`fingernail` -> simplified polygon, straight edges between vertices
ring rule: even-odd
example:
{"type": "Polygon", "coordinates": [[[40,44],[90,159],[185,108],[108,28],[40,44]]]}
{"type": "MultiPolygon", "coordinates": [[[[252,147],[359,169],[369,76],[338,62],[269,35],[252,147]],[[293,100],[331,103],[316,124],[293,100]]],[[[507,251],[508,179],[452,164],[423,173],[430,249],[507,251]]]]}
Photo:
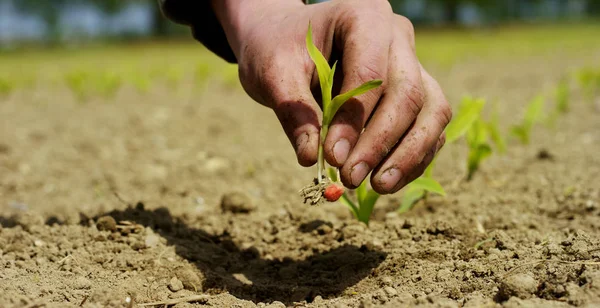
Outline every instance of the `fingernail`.
{"type": "Polygon", "coordinates": [[[357,164],[351,169],[350,175],[351,181],[353,186],[358,187],[362,182],[367,175],[369,171],[369,167],[365,162],[361,162],[357,164]]]}
{"type": "Polygon", "coordinates": [[[345,162],[349,154],[350,149],[350,145],[348,140],[344,138],[343,138],[338,141],[335,144],[333,148],[333,152],[334,158],[337,163],[341,165],[345,162]]]}
{"type": "Polygon", "coordinates": [[[308,133],[302,133],[296,140],[296,150],[297,154],[299,154],[303,152],[306,147],[309,140],[309,136],[308,133]]]}
{"type": "Polygon", "coordinates": [[[381,175],[380,180],[380,184],[382,189],[386,191],[391,192],[396,186],[400,180],[401,179],[401,175],[400,171],[396,168],[393,167],[388,169],[381,175]]]}

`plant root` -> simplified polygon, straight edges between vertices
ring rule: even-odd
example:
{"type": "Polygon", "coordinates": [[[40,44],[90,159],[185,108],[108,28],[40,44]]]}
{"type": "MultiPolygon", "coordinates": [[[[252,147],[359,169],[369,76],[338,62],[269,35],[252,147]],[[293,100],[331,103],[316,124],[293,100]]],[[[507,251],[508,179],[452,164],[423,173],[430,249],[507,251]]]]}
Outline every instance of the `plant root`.
{"type": "Polygon", "coordinates": [[[304,199],[304,204],[317,205],[321,204],[324,200],[324,193],[327,187],[331,182],[324,176],[320,184],[316,177],[312,184],[306,186],[299,191],[300,195],[304,199]]]}

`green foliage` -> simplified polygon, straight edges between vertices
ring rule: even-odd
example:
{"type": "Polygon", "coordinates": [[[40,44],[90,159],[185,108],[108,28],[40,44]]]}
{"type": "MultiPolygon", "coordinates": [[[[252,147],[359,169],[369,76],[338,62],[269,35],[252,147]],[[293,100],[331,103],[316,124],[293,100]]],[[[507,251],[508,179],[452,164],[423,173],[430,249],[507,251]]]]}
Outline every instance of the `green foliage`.
{"type": "Polygon", "coordinates": [[[563,79],[557,86],[555,93],[555,107],[557,112],[563,114],[568,112],[570,108],[570,98],[569,83],[567,79],[563,79]]]}
{"type": "Polygon", "coordinates": [[[490,121],[486,123],[489,134],[492,141],[495,145],[499,153],[505,153],[507,148],[505,140],[500,131],[499,118],[496,103],[493,106],[493,112],[490,121]]]}
{"type": "Polygon", "coordinates": [[[422,176],[414,180],[414,181],[407,185],[398,212],[401,214],[410,211],[418,201],[426,197],[427,193],[432,193],[437,194],[442,196],[446,196],[446,193],[441,184],[426,174],[422,176]]]}
{"type": "Polygon", "coordinates": [[[446,143],[452,143],[454,142],[466,133],[476,120],[480,118],[482,110],[485,105],[485,99],[474,99],[470,97],[464,97],[462,101],[460,106],[459,111],[453,118],[445,130],[446,134],[446,143]]]}
{"type": "Polygon", "coordinates": [[[525,114],[520,124],[512,126],[511,133],[516,137],[517,137],[522,144],[529,144],[530,140],[530,134],[531,130],[536,123],[540,121],[541,117],[542,117],[545,100],[544,96],[538,94],[528,105],[525,114]]]}
{"type": "Polygon", "coordinates": [[[586,101],[592,103],[597,96],[600,95],[600,69],[586,68],[582,68],[576,72],[575,78],[580,89],[586,101]]]}
{"type": "MultiPolygon", "coordinates": [[[[377,201],[380,196],[378,193],[368,187],[368,180],[364,180],[359,187],[355,191],[356,197],[354,202],[347,192],[343,194],[339,201],[348,207],[355,217],[358,220],[368,225],[372,212],[377,201]]],[[[328,176],[332,181],[337,182],[338,178],[336,169],[329,167],[328,170],[328,176]]]]}
{"type": "Polygon", "coordinates": [[[492,149],[489,143],[489,127],[481,120],[476,120],[467,133],[467,143],[469,147],[469,152],[467,162],[467,180],[471,180],[474,174],[479,168],[481,162],[492,154],[492,149]]]}

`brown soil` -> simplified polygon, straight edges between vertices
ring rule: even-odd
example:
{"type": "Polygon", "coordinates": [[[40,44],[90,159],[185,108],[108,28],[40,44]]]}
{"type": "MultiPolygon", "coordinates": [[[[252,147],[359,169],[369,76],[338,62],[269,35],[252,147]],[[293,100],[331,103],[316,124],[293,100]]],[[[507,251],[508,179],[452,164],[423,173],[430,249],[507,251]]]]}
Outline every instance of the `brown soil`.
{"type": "MultiPolygon", "coordinates": [[[[572,112],[559,118],[554,128],[536,127],[531,146],[521,146],[512,139],[507,155],[490,158],[472,182],[464,182],[464,146],[449,146],[442,152],[435,173],[449,193],[447,198],[432,198],[401,217],[395,213],[401,194],[381,198],[369,229],[356,222],[341,204],[304,205],[297,191],[314,177],[313,170],[298,167],[293,153],[272,112],[251,102],[242,92],[212,86],[194,91],[189,83],[175,89],[155,88],[147,96],[125,89],[109,102],[98,100],[78,105],[66,89],[52,87],[14,93],[0,101],[0,307],[49,306],[118,307],[203,294],[207,296],[192,303],[179,303],[176,307],[208,306],[219,307],[381,307],[421,306],[426,307],[551,307],[600,305],[600,113],[574,95],[572,112]]],[[[599,59],[598,53],[566,63],[561,56],[504,63],[473,62],[455,66],[452,70],[432,69],[455,104],[465,92],[499,99],[504,127],[517,122],[524,104],[539,91],[550,89],[564,70],[599,59]]]]}

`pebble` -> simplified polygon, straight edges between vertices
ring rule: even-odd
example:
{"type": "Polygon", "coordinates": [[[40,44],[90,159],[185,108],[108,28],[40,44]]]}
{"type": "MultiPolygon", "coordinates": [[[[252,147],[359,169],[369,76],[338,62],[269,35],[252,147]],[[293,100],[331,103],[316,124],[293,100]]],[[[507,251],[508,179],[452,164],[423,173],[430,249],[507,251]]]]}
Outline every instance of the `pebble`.
{"type": "Polygon", "coordinates": [[[203,285],[205,278],[197,274],[193,269],[189,269],[184,267],[179,267],[176,271],[176,275],[178,279],[180,279],[183,284],[184,288],[191,291],[197,291],[202,290],[203,285]]]}
{"type": "Polygon", "coordinates": [[[285,304],[281,303],[283,302],[277,301],[275,301],[270,304],[264,307],[267,308],[286,308],[285,304]]]}
{"type": "Polygon", "coordinates": [[[76,278],[73,284],[73,287],[76,289],[90,289],[92,284],[92,282],[88,279],[84,277],[80,277],[76,278]]]}
{"type": "Polygon", "coordinates": [[[172,277],[168,285],[168,288],[173,292],[177,292],[183,289],[184,287],[183,283],[176,277],[172,277]]]}
{"type": "Polygon", "coordinates": [[[387,286],[391,286],[393,283],[393,281],[391,277],[387,276],[386,276],[381,279],[381,281],[382,283],[387,286]]]}
{"type": "Polygon", "coordinates": [[[98,219],[96,223],[97,229],[100,231],[109,231],[113,232],[117,230],[117,224],[114,218],[110,216],[105,216],[98,218],[98,219]]]}
{"type": "Polygon", "coordinates": [[[144,243],[147,248],[152,248],[156,246],[160,243],[160,237],[155,234],[147,234],[145,238],[144,243]]]}
{"type": "Polygon", "coordinates": [[[499,290],[499,294],[500,298],[507,299],[514,296],[524,299],[531,297],[533,293],[537,291],[538,286],[538,282],[532,276],[523,273],[519,273],[508,277],[504,279],[501,283],[499,290]]]}
{"type": "Polygon", "coordinates": [[[394,296],[398,294],[397,290],[392,287],[388,286],[383,288],[385,289],[384,290],[386,294],[390,297],[394,296]]]}
{"type": "Polygon", "coordinates": [[[246,194],[239,192],[231,192],[223,195],[221,202],[221,208],[223,212],[242,213],[248,213],[253,211],[257,208],[253,205],[250,199],[246,194]]]}

